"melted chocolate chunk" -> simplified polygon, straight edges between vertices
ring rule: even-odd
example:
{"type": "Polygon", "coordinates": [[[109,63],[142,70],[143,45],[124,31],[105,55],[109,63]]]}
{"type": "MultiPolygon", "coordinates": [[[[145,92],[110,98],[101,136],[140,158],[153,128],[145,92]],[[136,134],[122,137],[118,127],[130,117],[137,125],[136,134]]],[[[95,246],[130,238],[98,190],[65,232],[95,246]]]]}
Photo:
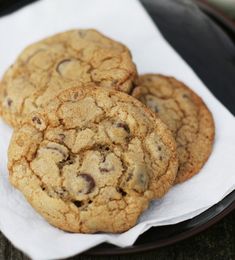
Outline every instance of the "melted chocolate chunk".
{"type": "Polygon", "coordinates": [[[8,107],[12,107],[11,106],[13,102],[13,100],[9,98],[8,97],[7,102],[8,107]]]}
{"type": "Polygon", "coordinates": [[[101,173],[107,173],[114,170],[114,169],[113,165],[111,168],[101,167],[99,169],[101,173]]]}
{"type": "Polygon", "coordinates": [[[42,123],[40,119],[41,118],[36,117],[35,115],[32,119],[33,123],[37,123],[37,124],[41,125],[42,123]]]}
{"type": "Polygon", "coordinates": [[[84,204],[80,201],[73,201],[74,205],[79,208],[80,207],[84,204]]]}
{"type": "MultiPolygon", "coordinates": [[[[98,144],[97,147],[98,150],[105,151],[110,151],[110,148],[109,147],[104,145],[98,144]]],[[[105,156],[104,159],[105,161],[105,156]]]]}
{"type": "Polygon", "coordinates": [[[67,158],[58,163],[57,164],[58,168],[61,169],[66,165],[70,165],[74,163],[75,162],[75,158],[73,156],[69,155],[67,158]]]}
{"type": "Polygon", "coordinates": [[[105,173],[106,171],[106,173],[111,171],[109,169],[100,167],[100,169],[99,167],[100,172],[105,173]]]}
{"type": "Polygon", "coordinates": [[[64,125],[63,119],[60,118],[59,121],[60,125],[64,125]]]}
{"type": "Polygon", "coordinates": [[[67,154],[63,152],[63,151],[56,147],[51,146],[47,146],[46,148],[45,146],[45,149],[52,150],[59,152],[63,157],[64,158],[66,159],[67,158],[67,154]]]}
{"type": "Polygon", "coordinates": [[[126,196],[127,194],[122,188],[118,188],[117,190],[122,196],[126,196]]]}
{"type": "Polygon", "coordinates": [[[85,180],[87,184],[87,185],[86,189],[87,188],[85,192],[85,194],[88,194],[92,192],[95,187],[95,182],[92,176],[86,173],[81,173],[79,176],[85,180]]]}
{"type": "Polygon", "coordinates": [[[128,134],[130,133],[130,129],[128,125],[125,123],[120,123],[122,122],[116,124],[118,125],[115,125],[119,128],[123,128],[128,134]]]}

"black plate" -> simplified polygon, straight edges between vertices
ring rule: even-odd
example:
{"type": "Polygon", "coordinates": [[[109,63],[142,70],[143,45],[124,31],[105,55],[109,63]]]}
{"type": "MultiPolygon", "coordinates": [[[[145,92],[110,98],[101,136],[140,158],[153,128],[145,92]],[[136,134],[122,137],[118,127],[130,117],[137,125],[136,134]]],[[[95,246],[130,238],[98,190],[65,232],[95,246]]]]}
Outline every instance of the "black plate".
{"type": "MultiPolygon", "coordinates": [[[[141,0],[144,6],[151,16],[165,37],[178,52],[195,71],[217,98],[235,115],[235,30],[226,19],[203,4],[199,5],[200,9],[194,4],[188,0],[141,0]]],[[[117,255],[147,251],[175,243],[198,233],[204,230],[214,224],[235,209],[235,190],[224,199],[203,213],[192,219],[174,225],[152,228],[140,236],[134,245],[130,247],[121,248],[104,243],[84,253],[91,255],[117,255]]],[[[0,0],[0,16],[5,15],[34,0],[0,0]]]]}

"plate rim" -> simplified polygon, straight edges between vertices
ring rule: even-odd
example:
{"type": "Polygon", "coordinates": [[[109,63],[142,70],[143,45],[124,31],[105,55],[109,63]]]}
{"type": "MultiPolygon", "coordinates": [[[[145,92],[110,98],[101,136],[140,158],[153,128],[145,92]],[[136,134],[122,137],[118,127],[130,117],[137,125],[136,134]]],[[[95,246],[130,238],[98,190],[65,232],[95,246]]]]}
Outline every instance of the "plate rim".
{"type": "MultiPolygon", "coordinates": [[[[218,211],[216,215],[209,219],[204,223],[199,226],[195,226],[185,231],[178,233],[170,238],[165,238],[154,242],[146,243],[139,245],[135,245],[135,242],[132,246],[126,247],[121,247],[115,246],[111,244],[105,243],[99,245],[84,252],[83,251],[83,255],[89,255],[98,256],[105,255],[103,256],[117,255],[132,254],[141,252],[145,252],[171,245],[184,240],[200,233],[217,223],[230,213],[235,210],[235,189],[220,201],[208,209],[197,216],[191,219],[172,225],[165,225],[168,226],[176,226],[185,222],[189,222],[201,217],[209,212],[213,210],[214,212],[218,211]],[[226,201],[228,200],[227,206],[219,211],[221,204],[226,201]],[[108,251],[109,248],[101,248],[105,244],[110,245],[110,250],[108,251]],[[231,201],[230,199],[231,196],[231,201]]],[[[150,229],[156,229],[159,227],[153,227],[150,229]]],[[[145,233],[149,231],[148,229],[145,233]]]]}

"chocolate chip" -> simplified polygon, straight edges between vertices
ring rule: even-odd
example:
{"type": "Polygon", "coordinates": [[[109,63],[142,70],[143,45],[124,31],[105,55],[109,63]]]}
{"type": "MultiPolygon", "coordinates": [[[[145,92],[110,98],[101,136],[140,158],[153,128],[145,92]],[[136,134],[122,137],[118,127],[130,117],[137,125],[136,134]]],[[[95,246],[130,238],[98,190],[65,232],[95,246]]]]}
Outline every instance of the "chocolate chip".
{"type": "Polygon", "coordinates": [[[184,98],[188,98],[190,97],[186,94],[183,94],[182,97],[184,98]]]}
{"type": "Polygon", "coordinates": [[[159,158],[161,162],[163,158],[162,157],[161,155],[159,158]]]}
{"type": "Polygon", "coordinates": [[[67,161],[67,164],[70,165],[74,163],[76,161],[73,159],[71,159],[67,161]]]}
{"type": "Polygon", "coordinates": [[[130,133],[130,129],[128,125],[125,123],[120,123],[122,122],[116,124],[118,125],[115,125],[119,128],[123,128],[127,133],[130,133]]]}
{"type": "Polygon", "coordinates": [[[85,180],[87,184],[86,191],[85,190],[84,194],[88,194],[91,193],[95,186],[95,182],[92,176],[86,173],[82,173],[78,175],[85,180]]]}
{"type": "MultiPolygon", "coordinates": [[[[104,145],[98,144],[97,147],[98,150],[105,151],[110,151],[110,148],[109,147],[104,145]]],[[[104,159],[105,161],[105,158],[104,159]]]]}
{"type": "Polygon", "coordinates": [[[61,169],[65,166],[68,165],[70,165],[74,163],[72,160],[64,160],[58,163],[57,164],[58,168],[61,169]]]}
{"type": "Polygon", "coordinates": [[[100,167],[99,169],[101,173],[107,173],[115,169],[113,168],[115,167],[113,167],[109,169],[104,167],[100,167]]]}
{"type": "Polygon", "coordinates": [[[12,99],[8,98],[7,101],[7,105],[10,107],[12,105],[13,101],[12,99]]]}
{"type": "Polygon", "coordinates": [[[162,150],[161,146],[158,146],[158,151],[161,151],[162,150]]]}
{"type": "Polygon", "coordinates": [[[32,119],[33,123],[37,123],[37,124],[41,125],[42,123],[40,119],[41,118],[36,117],[35,115],[32,119]]]}
{"type": "Polygon", "coordinates": [[[74,203],[77,208],[78,206],[78,208],[82,206],[84,204],[80,201],[73,201],[73,203],[74,203]]]}
{"type": "Polygon", "coordinates": [[[59,119],[59,123],[60,125],[64,125],[63,119],[59,119]]]}
{"type": "Polygon", "coordinates": [[[57,163],[58,168],[61,169],[66,165],[70,165],[74,163],[75,161],[75,160],[74,156],[70,155],[68,157],[60,162],[57,163]]]}
{"type": "Polygon", "coordinates": [[[61,60],[57,65],[56,70],[61,76],[62,74],[62,70],[61,72],[62,65],[71,61],[71,59],[63,59],[65,60],[61,60]]]}
{"type": "Polygon", "coordinates": [[[66,159],[67,158],[67,154],[65,153],[57,147],[50,146],[46,146],[48,147],[45,147],[45,149],[52,150],[59,152],[63,157],[64,158],[66,159]]]}
{"type": "Polygon", "coordinates": [[[110,170],[106,168],[100,168],[102,167],[99,168],[100,172],[104,173],[105,171],[106,173],[110,171],[110,170]]]}
{"type": "Polygon", "coordinates": [[[107,173],[114,170],[114,166],[108,161],[106,161],[106,157],[105,154],[100,154],[102,155],[101,160],[101,164],[99,168],[100,172],[103,173],[107,173]]]}
{"type": "Polygon", "coordinates": [[[118,188],[117,190],[122,196],[126,196],[127,194],[122,188],[118,188]]]}

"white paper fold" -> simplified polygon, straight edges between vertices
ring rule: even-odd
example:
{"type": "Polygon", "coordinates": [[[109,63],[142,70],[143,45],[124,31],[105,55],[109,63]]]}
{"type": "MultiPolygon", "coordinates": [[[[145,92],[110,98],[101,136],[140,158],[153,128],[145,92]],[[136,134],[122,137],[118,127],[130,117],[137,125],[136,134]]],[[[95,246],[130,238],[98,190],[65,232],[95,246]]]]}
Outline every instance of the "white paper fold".
{"type": "Polygon", "coordinates": [[[7,179],[7,149],[12,131],[7,125],[0,121],[0,140],[1,144],[0,157],[0,229],[14,245],[26,253],[34,259],[56,259],[70,256],[79,253],[103,242],[108,242],[120,246],[128,246],[133,244],[140,234],[144,232],[152,226],[172,224],[194,217],[219,201],[230,192],[235,189],[235,169],[234,165],[235,145],[235,120],[225,107],[218,102],[191,69],[163,38],[139,2],[135,0],[56,0],[41,0],[13,14],[0,18],[0,76],[10,64],[11,64],[22,49],[28,44],[57,32],[74,28],[96,28],[109,36],[126,44],[131,50],[140,73],[155,72],[172,75],[183,81],[203,97],[213,114],[216,127],[216,135],[213,153],[200,174],[183,184],[175,186],[163,199],[153,202],[147,212],[140,217],[139,224],[127,232],[119,235],[97,234],[91,235],[66,233],[55,228],[46,223],[31,207],[20,193],[11,187],[7,179]]]}

